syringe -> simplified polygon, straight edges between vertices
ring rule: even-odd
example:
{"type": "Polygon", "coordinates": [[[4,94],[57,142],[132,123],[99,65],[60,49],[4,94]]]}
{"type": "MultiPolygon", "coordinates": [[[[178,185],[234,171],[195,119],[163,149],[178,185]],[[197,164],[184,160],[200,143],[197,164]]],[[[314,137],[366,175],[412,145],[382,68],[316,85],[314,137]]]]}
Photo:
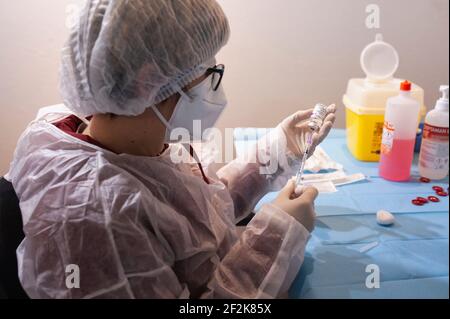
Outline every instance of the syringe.
{"type": "Polygon", "coordinates": [[[311,145],[312,145],[312,134],[308,134],[307,139],[306,149],[301,162],[301,165],[297,173],[296,178],[296,186],[300,186],[301,184],[307,159],[308,159],[311,145]]]}
{"type": "Polygon", "coordinates": [[[308,133],[307,132],[305,150],[301,163],[301,164],[296,176],[296,187],[301,186],[303,176],[306,164],[307,159],[309,158],[312,142],[314,132],[318,132],[321,128],[328,113],[328,107],[323,104],[317,104],[314,109],[310,121],[308,125],[312,132],[308,133]]]}

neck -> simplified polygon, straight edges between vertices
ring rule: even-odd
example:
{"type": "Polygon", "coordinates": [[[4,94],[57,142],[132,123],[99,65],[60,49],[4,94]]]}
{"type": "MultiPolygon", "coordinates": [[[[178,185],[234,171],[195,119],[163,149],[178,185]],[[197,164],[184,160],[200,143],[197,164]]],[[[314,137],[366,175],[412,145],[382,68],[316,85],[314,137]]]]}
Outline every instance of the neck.
{"type": "Polygon", "coordinates": [[[105,115],[98,115],[94,116],[84,134],[88,135],[112,151],[118,154],[128,154],[132,155],[154,157],[159,155],[164,150],[165,146],[164,140],[166,128],[162,124],[154,115],[152,111],[147,111],[143,114],[136,117],[115,116],[105,115]]]}

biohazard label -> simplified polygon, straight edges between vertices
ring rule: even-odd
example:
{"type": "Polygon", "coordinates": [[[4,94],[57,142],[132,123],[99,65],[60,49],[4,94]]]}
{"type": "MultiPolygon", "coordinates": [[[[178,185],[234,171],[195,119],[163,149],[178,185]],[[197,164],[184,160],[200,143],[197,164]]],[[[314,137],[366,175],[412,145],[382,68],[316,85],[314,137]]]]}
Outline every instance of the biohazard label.
{"type": "Polygon", "coordinates": [[[393,124],[388,122],[385,122],[384,127],[382,141],[381,148],[381,152],[383,155],[387,155],[391,153],[393,147],[395,132],[395,128],[393,124]]]}

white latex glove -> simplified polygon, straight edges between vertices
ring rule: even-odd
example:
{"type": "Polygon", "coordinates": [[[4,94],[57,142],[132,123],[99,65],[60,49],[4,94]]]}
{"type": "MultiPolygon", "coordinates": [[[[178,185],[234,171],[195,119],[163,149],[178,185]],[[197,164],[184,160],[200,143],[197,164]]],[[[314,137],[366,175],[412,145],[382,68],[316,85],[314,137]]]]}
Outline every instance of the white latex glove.
{"type": "MultiPolygon", "coordinates": [[[[300,111],[286,118],[280,125],[285,135],[287,144],[287,149],[293,154],[298,157],[301,158],[306,150],[307,135],[312,133],[311,129],[308,127],[308,123],[313,111],[312,109],[304,111],[300,111]]],[[[328,114],[319,132],[314,132],[312,138],[312,145],[309,154],[309,158],[314,152],[316,147],[326,138],[333,126],[336,119],[335,112],[336,114],[336,106],[331,104],[328,108],[328,114]]]]}
{"type": "Polygon", "coordinates": [[[300,167],[300,163],[306,150],[307,140],[308,136],[312,133],[312,144],[309,151],[309,157],[313,154],[316,148],[328,135],[335,121],[335,115],[336,109],[335,105],[328,106],[328,114],[319,132],[312,132],[308,126],[313,110],[300,111],[288,117],[271,132],[260,140],[257,145],[257,162],[259,165],[260,174],[265,176],[269,183],[269,191],[279,191],[296,173],[300,167]]]}
{"type": "Polygon", "coordinates": [[[318,195],[317,189],[310,187],[306,187],[301,190],[301,192],[297,193],[295,191],[296,186],[294,180],[289,180],[285,187],[281,191],[272,204],[275,205],[294,218],[304,226],[310,233],[314,230],[314,226],[316,217],[314,205],[314,202],[318,195]]]}

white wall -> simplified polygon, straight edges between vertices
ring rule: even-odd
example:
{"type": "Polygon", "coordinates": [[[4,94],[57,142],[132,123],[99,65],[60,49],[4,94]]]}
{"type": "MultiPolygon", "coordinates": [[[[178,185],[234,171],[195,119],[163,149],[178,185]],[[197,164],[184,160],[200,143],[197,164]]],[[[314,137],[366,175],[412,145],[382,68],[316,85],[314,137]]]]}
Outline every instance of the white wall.
{"type": "MultiPolygon", "coordinates": [[[[397,76],[410,79],[426,89],[426,105],[431,106],[437,97],[439,84],[449,83],[449,0],[219,0],[229,17],[232,29],[232,38],[227,47],[219,54],[219,61],[227,65],[225,84],[231,104],[219,122],[218,127],[257,126],[273,126],[286,115],[320,101],[342,105],[341,100],[349,78],[363,76],[359,64],[359,54],[366,44],[372,41],[377,32],[382,32],[386,40],[394,45],[401,55],[401,64],[397,76]],[[365,25],[366,14],[365,9],[372,2],[381,7],[381,30],[368,30],[365,25]]],[[[83,2],[74,0],[0,0],[0,69],[2,73],[0,80],[0,175],[6,171],[18,137],[39,107],[60,102],[57,85],[59,50],[67,35],[66,25],[68,5],[83,2]]],[[[344,112],[340,111],[337,126],[344,127],[344,112]]]]}

